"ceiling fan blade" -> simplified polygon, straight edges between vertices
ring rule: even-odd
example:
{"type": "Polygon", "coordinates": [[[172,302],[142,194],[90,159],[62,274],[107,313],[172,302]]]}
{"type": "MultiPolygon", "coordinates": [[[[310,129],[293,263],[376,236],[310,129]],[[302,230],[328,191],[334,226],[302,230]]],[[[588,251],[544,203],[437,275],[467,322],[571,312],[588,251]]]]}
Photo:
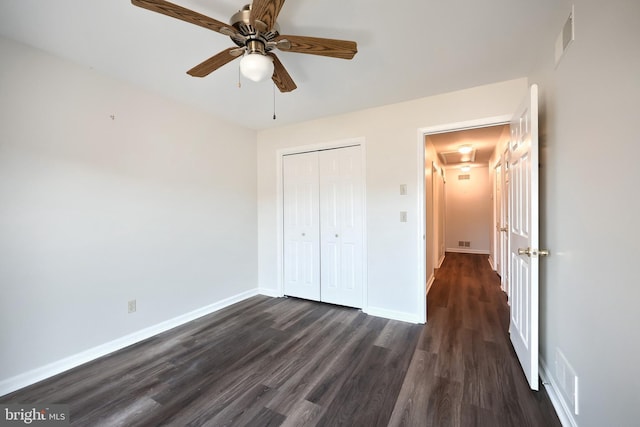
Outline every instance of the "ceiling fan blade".
{"type": "Polygon", "coordinates": [[[188,9],[164,0],[131,0],[131,3],[136,6],[162,14],[215,31],[226,35],[237,34],[237,32],[229,25],[188,9]]]}
{"type": "Polygon", "coordinates": [[[250,13],[250,23],[256,28],[261,31],[267,31],[271,30],[277,19],[279,13],[285,1],[286,0],[253,0],[250,13]],[[263,23],[265,28],[260,28],[260,24],[256,24],[256,21],[263,23]]]}
{"type": "Polygon", "coordinates": [[[197,65],[188,71],[186,72],[190,75],[196,77],[204,77],[226,64],[242,55],[236,53],[240,49],[236,47],[231,47],[219,53],[197,65]]]}
{"type": "Polygon", "coordinates": [[[276,39],[278,49],[289,52],[304,53],[344,59],[352,59],[357,52],[357,42],[341,40],[312,37],[285,35],[280,35],[276,39]]]}
{"type": "Polygon", "coordinates": [[[272,80],[282,93],[290,92],[296,89],[297,86],[289,74],[286,70],[284,66],[280,61],[277,56],[272,53],[268,53],[269,56],[272,57],[274,66],[274,72],[272,78],[272,80]]]}

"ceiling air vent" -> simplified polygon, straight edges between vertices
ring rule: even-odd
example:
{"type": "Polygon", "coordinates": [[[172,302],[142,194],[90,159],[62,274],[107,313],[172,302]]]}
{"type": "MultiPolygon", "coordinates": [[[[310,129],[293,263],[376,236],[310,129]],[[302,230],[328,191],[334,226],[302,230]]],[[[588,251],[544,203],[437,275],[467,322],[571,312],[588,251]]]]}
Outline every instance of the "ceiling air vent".
{"type": "Polygon", "coordinates": [[[470,174],[461,174],[463,175],[458,175],[458,180],[470,180],[470,174]]]}

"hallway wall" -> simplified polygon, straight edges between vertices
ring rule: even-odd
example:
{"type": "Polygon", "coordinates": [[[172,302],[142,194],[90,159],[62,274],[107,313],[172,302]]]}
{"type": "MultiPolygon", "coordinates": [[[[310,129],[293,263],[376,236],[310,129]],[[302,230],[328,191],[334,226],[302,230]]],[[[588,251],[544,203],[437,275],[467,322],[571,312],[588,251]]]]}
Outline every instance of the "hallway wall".
{"type": "Polygon", "coordinates": [[[446,250],[452,252],[460,252],[490,254],[490,237],[492,218],[492,188],[490,180],[488,167],[474,167],[468,172],[463,172],[456,168],[448,168],[446,173],[447,177],[445,202],[446,210],[446,250]],[[470,242],[469,246],[459,246],[459,241],[470,242]],[[468,179],[460,179],[468,176],[468,179]]]}

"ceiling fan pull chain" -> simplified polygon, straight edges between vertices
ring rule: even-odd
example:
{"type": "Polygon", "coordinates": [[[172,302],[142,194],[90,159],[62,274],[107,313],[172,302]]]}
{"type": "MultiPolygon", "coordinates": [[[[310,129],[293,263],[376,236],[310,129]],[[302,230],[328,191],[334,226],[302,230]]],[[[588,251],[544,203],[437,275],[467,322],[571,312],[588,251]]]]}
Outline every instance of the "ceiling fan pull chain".
{"type": "Polygon", "coordinates": [[[276,120],[276,93],[275,89],[276,87],[275,82],[273,85],[273,120],[276,120]]]}
{"type": "Polygon", "coordinates": [[[238,88],[241,88],[241,71],[239,65],[238,68],[238,88]]]}

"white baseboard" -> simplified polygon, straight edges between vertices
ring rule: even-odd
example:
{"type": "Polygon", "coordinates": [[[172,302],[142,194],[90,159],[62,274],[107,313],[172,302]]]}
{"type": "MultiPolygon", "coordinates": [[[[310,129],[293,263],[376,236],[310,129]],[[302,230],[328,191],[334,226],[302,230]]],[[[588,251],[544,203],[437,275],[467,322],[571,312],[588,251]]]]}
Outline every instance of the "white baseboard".
{"type": "Polygon", "coordinates": [[[496,267],[495,267],[493,259],[491,255],[488,257],[488,261],[492,270],[495,271],[496,271],[496,267]]]}
{"type": "Polygon", "coordinates": [[[553,377],[548,370],[544,360],[540,358],[539,371],[541,379],[554,408],[563,427],[579,427],[574,417],[569,405],[564,398],[559,390],[558,386],[553,377]]]}
{"type": "Polygon", "coordinates": [[[446,255],[442,255],[439,260],[437,264],[437,268],[441,268],[442,265],[445,259],[446,255]]]}
{"type": "Polygon", "coordinates": [[[432,286],[435,281],[435,275],[433,274],[432,273],[426,285],[426,294],[427,296],[432,286]]]}
{"type": "Polygon", "coordinates": [[[411,313],[401,312],[368,306],[364,311],[366,314],[374,316],[379,317],[411,323],[421,323],[417,315],[411,313]]]}
{"type": "Polygon", "coordinates": [[[4,380],[0,381],[0,396],[10,393],[88,362],[163,332],[219,310],[246,299],[263,293],[256,289],[252,289],[168,320],[114,340],[89,349],[46,365],[4,380]]]}
{"type": "Polygon", "coordinates": [[[491,253],[490,252],[486,250],[482,250],[463,248],[447,248],[446,251],[449,252],[462,253],[477,254],[488,255],[491,253]]]}
{"type": "Polygon", "coordinates": [[[262,288],[258,288],[258,294],[270,297],[277,298],[284,296],[277,291],[272,289],[262,288]]]}

